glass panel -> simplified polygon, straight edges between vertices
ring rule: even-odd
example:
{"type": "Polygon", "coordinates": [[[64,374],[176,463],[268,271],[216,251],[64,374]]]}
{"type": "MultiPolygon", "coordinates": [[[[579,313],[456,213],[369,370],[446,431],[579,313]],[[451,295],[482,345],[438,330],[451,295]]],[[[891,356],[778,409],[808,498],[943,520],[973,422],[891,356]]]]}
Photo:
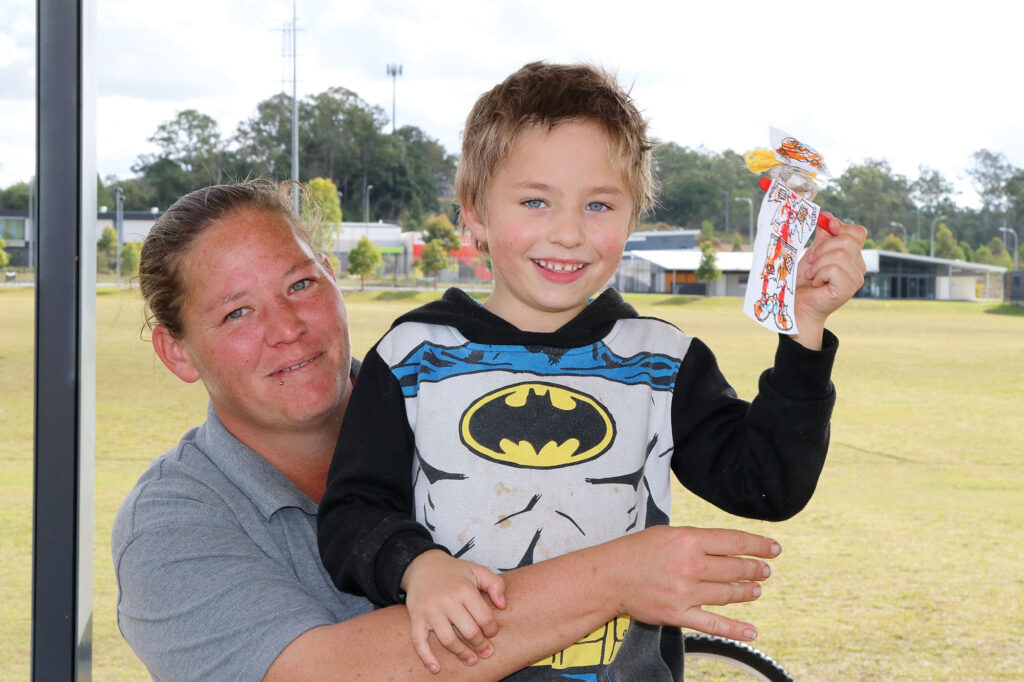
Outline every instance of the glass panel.
{"type": "Polygon", "coordinates": [[[36,48],[35,3],[22,1],[0,3],[0,163],[0,254],[0,422],[4,429],[0,442],[0,602],[4,606],[0,625],[0,680],[29,679],[30,673],[32,549],[33,439],[35,302],[30,243],[26,241],[32,185],[36,162],[35,141],[35,54],[36,48]]]}

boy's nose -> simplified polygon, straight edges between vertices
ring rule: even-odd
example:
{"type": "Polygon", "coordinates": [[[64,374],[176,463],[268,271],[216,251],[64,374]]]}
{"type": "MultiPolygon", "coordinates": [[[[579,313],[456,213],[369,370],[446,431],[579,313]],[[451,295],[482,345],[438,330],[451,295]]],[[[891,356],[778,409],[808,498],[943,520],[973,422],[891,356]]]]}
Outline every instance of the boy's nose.
{"type": "Polygon", "coordinates": [[[554,217],[554,222],[549,237],[552,242],[569,248],[581,245],[585,240],[585,231],[584,216],[575,212],[565,211],[554,217]]]}

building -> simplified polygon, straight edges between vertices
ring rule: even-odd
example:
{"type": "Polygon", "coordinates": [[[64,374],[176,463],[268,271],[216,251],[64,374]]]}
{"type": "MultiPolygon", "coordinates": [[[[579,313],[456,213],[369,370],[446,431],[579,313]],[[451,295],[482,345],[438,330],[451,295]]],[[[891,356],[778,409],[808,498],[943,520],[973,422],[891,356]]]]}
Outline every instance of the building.
{"type": "MultiPolygon", "coordinates": [[[[468,281],[479,282],[489,282],[493,280],[493,276],[487,265],[486,261],[476,248],[470,235],[466,232],[459,232],[461,246],[459,250],[449,253],[449,257],[457,266],[454,270],[441,272],[438,277],[441,282],[450,283],[456,283],[468,281]]],[[[408,232],[406,237],[413,261],[418,261],[426,245],[422,238],[422,232],[408,232]]]]}
{"type": "MultiPolygon", "coordinates": [[[[867,272],[864,285],[856,296],[867,298],[900,298],[950,300],[998,300],[1003,298],[1004,267],[870,249],[863,252],[867,272]]],[[[611,284],[621,291],[634,292],[705,294],[715,296],[744,296],[753,257],[752,252],[716,252],[716,265],[723,275],[713,282],[698,282],[696,276],[702,254],[696,249],[681,250],[653,250],[627,251],[611,284]]]]}
{"type": "Polygon", "coordinates": [[[341,276],[348,267],[348,255],[355,247],[364,235],[376,246],[382,257],[383,272],[389,275],[404,277],[411,269],[412,255],[405,242],[401,228],[398,224],[384,223],[342,222],[342,230],[338,237],[333,251],[340,261],[342,272],[336,273],[341,276]]]}

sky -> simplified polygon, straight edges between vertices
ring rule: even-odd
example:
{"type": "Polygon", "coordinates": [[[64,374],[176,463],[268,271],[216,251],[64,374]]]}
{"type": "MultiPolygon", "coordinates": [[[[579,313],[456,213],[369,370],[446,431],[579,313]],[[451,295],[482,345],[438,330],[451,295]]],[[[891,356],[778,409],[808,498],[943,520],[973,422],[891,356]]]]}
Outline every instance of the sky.
{"type": "MultiPolygon", "coordinates": [[[[914,180],[921,165],[938,170],[957,187],[959,205],[978,206],[967,172],[974,152],[983,148],[1003,154],[1012,165],[1024,168],[1024,93],[1018,71],[1022,60],[1019,36],[1024,7],[1013,2],[900,2],[812,3],[565,0],[381,0],[356,4],[339,0],[294,0],[298,20],[297,77],[299,98],[343,85],[391,116],[394,98],[397,125],[415,125],[457,155],[464,119],[476,98],[523,64],[536,60],[595,63],[613,72],[631,91],[658,140],[715,152],[768,147],[770,126],[784,130],[820,151],[834,175],[868,159],[887,160],[895,172],[914,180]],[[394,80],[387,75],[387,64],[402,64],[402,75],[394,80]]],[[[257,103],[283,90],[291,92],[282,29],[292,18],[293,0],[96,0],[97,169],[101,176],[129,177],[139,155],[156,151],[146,139],[181,110],[195,109],[216,118],[225,137],[255,113],[257,103]]],[[[0,6],[0,188],[31,178],[35,164],[35,3],[30,0],[4,0],[0,6]]]]}

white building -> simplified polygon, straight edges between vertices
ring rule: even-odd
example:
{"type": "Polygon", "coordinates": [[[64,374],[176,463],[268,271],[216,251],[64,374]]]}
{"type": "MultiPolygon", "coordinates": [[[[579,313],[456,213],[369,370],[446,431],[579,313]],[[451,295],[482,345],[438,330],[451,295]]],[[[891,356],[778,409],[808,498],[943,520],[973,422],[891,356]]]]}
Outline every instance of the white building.
{"type": "MultiPolygon", "coordinates": [[[[867,270],[864,285],[856,296],[868,298],[897,298],[953,300],[1002,299],[1005,267],[871,249],[862,251],[867,270]]],[[[627,251],[611,284],[621,291],[634,292],[705,294],[715,296],[744,296],[753,256],[751,252],[716,252],[716,265],[723,275],[713,282],[698,282],[696,274],[703,253],[696,249],[627,251]]]]}

